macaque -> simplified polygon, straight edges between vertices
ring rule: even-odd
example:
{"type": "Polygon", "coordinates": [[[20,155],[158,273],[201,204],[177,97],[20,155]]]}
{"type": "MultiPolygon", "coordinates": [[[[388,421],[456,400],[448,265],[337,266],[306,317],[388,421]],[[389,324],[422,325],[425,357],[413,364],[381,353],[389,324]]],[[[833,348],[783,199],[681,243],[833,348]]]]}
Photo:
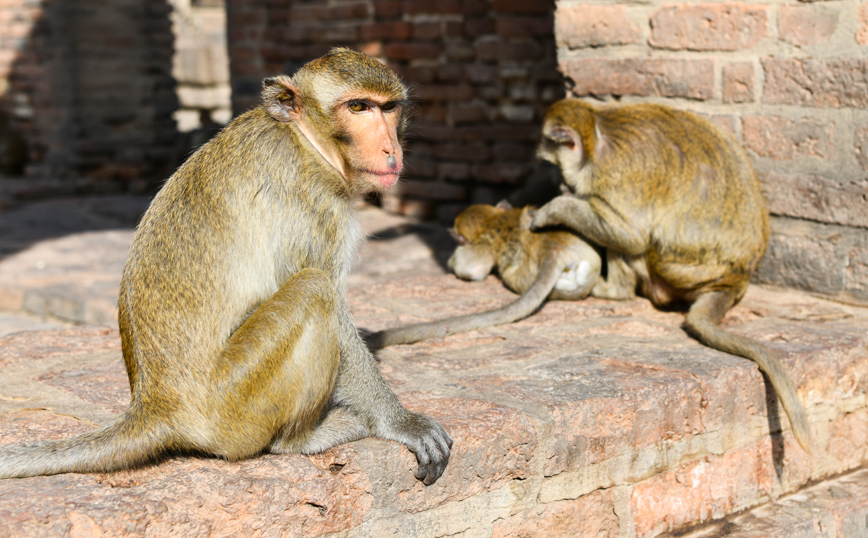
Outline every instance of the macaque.
{"type": "Polygon", "coordinates": [[[743,148],[708,121],[692,113],[650,104],[596,107],[576,99],[564,99],[552,105],[546,114],[538,156],[557,165],[562,172],[564,193],[539,208],[531,227],[539,231],[551,226],[565,227],[606,250],[607,276],[598,280],[591,293],[597,298],[630,299],[638,292],[659,307],[689,306],[685,326],[688,332],[707,346],[753,360],[769,378],[789,418],[795,437],[804,450],[811,453],[811,434],[804,411],[789,376],[779,359],[763,344],[717,327],[724,316],[744,295],[750,279],[764,254],[769,236],[768,208],[755,173],[743,148]]]}
{"type": "Polygon", "coordinates": [[[417,455],[417,478],[430,485],[442,474],[448,462],[452,439],[436,421],[404,408],[382,378],[376,362],[357,331],[346,302],[346,279],[363,233],[351,205],[356,197],[394,186],[404,165],[401,143],[407,120],[407,90],[392,71],[370,57],[343,48],[305,64],[293,77],[277,76],[263,80],[262,105],[240,116],[191,156],[166,183],[139,224],[122,278],[119,301],[119,322],[123,353],[132,394],[129,408],[114,421],[92,432],[68,439],[21,447],[0,447],[0,478],[76,472],[106,472],[137,466],[175,452],[208,454],[231,460],[247,459],[263,452],[312,454],[371,435],[403,443],[417,455]]]}
{"type": "Polygon", "coordinates": [[[601,258],[593,248],[574,234],[563,231],[530,232],[530,227],[534,214],[533,208],[515,209],[503,202],[497,206],[483,205],[471,206],[458,215],[451,231],[459,245],[447,264],[459,278],[480,282],[496,269],[507,288],[521,295],[518,299],[502,307],[486,312],[465,315],[443,320],[406,326],[374,333],[367,340],[373,349],[399,344],[407,344],[434,337],[443,337],[460,332],[513,322],[528,316],[538,309],[546,299],[578,300],[587,296],[600,275],[601,258]]]}

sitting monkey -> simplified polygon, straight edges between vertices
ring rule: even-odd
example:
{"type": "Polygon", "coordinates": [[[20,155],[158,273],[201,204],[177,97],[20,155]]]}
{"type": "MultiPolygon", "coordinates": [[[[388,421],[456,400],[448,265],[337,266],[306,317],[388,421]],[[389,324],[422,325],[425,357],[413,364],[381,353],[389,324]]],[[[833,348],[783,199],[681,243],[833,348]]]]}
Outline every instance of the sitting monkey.
{"type": "Polygon", "coordinates": [[[401,143],[407,120],[408,91],[393,72],[371,57],[346,49],[336,49],[302,67],[292,76],[270,77],[263,82],[262,104],[240,116],[191,156],[164,185],[139,224],[122,278],[119,300],[120,337],[132,395],[125,413],[98,429],[72,438],[22,447],[0,447],[0,479],[72,472],[105,472],[138,466],[177,452],[210,454],[234,461],[266,452],[312,454],[371,435],[407,444],[417,457],[416,477],[430,485],[442,474],[448,462],[452,440],[442,426],[429,417],[406,410],[388,386],[354,325],[346,300],[346,280],[363,234],[352,206],[355,199],[369,192],[381,192],[395,185],[404,164],[401,143]]]}
{"type": "Polygon", "coordinates": [[[512,209],[508,203],[502,202],[498,206],[482,205],[471,206],[458,215],[451,232],[459,245],[447,264],[459,278],[480,282],[496,269],[507,288],[522,296],[508,305],[486,312],[465,315],[438,321],[417,324],[376,332],[367,339],[373,349],[399,344],[407,344],[434,337],[441,337],[460,332],[513,322],[528,316],[538,309],[546,298],[554,299],[575,300],[586,297],[597,281],[601,271],[601,258],[592,247],[573,234],[562,231],[530,232],[530,226],[535,213],[532,208],[512,209]]]}
{"type": "Polygon", "coordinates": [[[607,276],[598,280],[591,294],[601,298],[630,299],[638,292],[658,306],[689,306],[685,324],[687,331],[707,346],[750,359],[768,376],[790,420],[795,437],[804,450],[811,452],[811,435],[803,407],[783,364],[764,344],[717,327],[727,311],[741,299],[765,251],[769,235],[768,207],[751,163],[740,145],[710,122],[692,113],[650,104],[596,107],[577,99],[564,99],[552,105],[546,114],[538,156],[560,167],[565,192],[540,208],[531,227],[538,231],[550,226],[564,226],[606,250],[607,276]]]}

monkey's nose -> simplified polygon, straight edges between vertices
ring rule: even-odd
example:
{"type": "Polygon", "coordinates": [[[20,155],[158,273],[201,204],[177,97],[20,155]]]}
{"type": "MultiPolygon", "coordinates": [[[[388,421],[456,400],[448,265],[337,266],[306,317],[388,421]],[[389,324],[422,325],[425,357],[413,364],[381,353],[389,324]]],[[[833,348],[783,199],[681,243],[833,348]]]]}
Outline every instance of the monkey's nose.
{"type": "Polygon", "coordinates": [[[397,162],[396,158],[392,155],[388,155],[386,161],[388,167],[393,170],[397,168],[397,162]]]}

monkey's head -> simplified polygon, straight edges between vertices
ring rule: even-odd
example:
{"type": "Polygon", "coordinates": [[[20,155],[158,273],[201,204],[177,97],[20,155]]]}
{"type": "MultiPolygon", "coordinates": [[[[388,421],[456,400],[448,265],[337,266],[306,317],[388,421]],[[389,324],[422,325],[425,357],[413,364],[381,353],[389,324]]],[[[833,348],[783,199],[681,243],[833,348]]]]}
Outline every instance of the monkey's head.
{"type": "Polygon", "coordinates": [[[595,115],[595,109],[590,105],[578,99],[564,99],[554,103],[547,111],[543,122],[542,138],[537,150],[537,157],[557,165],[561,169],[565,182],[576,177],[583,166],[590,160],[594,159],[598,143],[601,139],[595,115]]]}
{"type": "Polygon", "coordinates": [[[348,183],[351,190],[357,194],[388,189],[396,183],[403,166],[402,138],[406,128],[409,105],[407,89],[393,72],[377,60],[358,52],[337,47],[324,56],[306,64],[292,77],[280,76],[264,79],[263,103],[270,116],[276,121],[294,124],[316,150],[348,183]]]}
{"type": "Polygon", "coordinates": [[[496,264],[497,256],[506,241],[510,240],[511,236],[524,230],[529,232],[532,219],[532,214],[529,209],[513,209],[508,202],[503,201],[495,206],[481,204],[470,206],[457,216],[453,226],[449,231],[459,245],[448,261],[448,267],[461,279],[475,281],[484,280],[493,270],[496,264]]]}

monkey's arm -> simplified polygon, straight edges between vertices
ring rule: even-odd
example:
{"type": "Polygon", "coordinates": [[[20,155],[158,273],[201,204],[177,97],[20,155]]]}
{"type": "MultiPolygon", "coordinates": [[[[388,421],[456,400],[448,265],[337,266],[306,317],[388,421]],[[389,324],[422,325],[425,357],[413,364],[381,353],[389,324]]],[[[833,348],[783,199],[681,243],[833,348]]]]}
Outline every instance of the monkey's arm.
{"type": "Polygon", "coordinates": [[[368,343],[371,349],[378,349],[392,345],[408,344],[435,337],[443,337],[453,334],[513,322],[528,316],[538,309],[554,287],[564,269],[564,265],[559,256],[554,253],[545,257],[536,279],[529,289],[516,300],[502,307],[485,312],[459,316],[442,320],[411,325],[377,332],[368,337],[368,343]]]}
{"type": "Polygon", "coordinates": [[[531,227],[534,231],[549,226],[565,226],[596,244],[629,255],[639,255],[645,252],[647,244],[647,238],[610,205],[598,197],[593,197],[588,200],[571,195],[562,195],[555,198],[538,210],[531,227]]]}
{"type": "Polygon", "coordinates": [[[334,404],[347,408],[368,426],[372,435],[404,444],[416,455],[418,466],[415,477],[428,485],[436,481],[447,467],[453,440],[440,424],[426,416],[408,411],[401,403],[382,377],[375,359],[361,338],[349,314],[342,320],[341,335],[341,363],[333,397],[334,404]]]}

